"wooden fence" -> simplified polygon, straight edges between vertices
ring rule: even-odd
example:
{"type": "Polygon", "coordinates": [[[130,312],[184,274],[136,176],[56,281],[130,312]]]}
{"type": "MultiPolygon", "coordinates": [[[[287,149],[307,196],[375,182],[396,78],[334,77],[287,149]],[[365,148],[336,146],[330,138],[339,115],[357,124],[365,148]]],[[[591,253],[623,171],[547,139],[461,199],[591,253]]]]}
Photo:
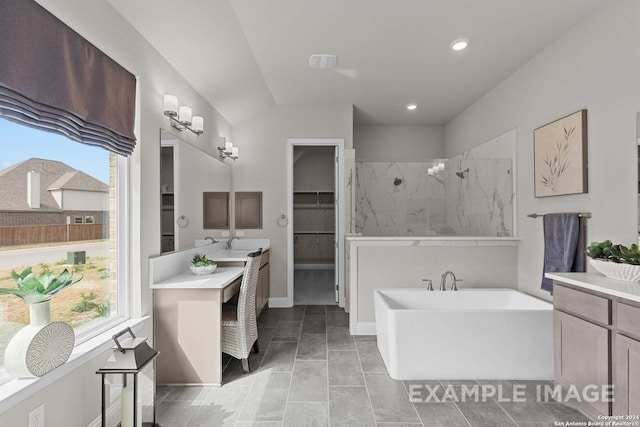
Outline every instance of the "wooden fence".
{"type": "Polygon", "coordinates": [[[108,232],[105,225],[101,224],[72,224],[68,226],[68,237],[67,234],[67,225],[40,225],[28,226],[0,227],[0,247],[12,246],[46,243],[74,241],[104,239],[108,238],[108,232]]]}

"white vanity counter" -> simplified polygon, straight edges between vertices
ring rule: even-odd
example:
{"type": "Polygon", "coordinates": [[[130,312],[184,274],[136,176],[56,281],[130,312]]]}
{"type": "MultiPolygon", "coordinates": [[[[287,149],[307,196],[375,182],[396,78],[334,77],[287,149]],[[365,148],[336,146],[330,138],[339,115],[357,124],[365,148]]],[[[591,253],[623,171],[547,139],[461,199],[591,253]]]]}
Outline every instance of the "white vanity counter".
{"type": "Polygon", "coordinates": [[[586,289],[603,293],[609,295],[618,297],[633,301],[640,302],[640,283],[623,281],[611,279],[601,274],[587,273],[546,273],[545,277],[561,282],[580,287],[586,289]]]}
{"type": "Polygon", "coordinates": [[[244,267],[218,267],[213,274],[205,275],[195,275],[188,271],[184,271],[165,280],[151,284],[151,288],[156,289],[219,289],[224,288],[232,283],[237,279],[243,275],[244,267]]]}

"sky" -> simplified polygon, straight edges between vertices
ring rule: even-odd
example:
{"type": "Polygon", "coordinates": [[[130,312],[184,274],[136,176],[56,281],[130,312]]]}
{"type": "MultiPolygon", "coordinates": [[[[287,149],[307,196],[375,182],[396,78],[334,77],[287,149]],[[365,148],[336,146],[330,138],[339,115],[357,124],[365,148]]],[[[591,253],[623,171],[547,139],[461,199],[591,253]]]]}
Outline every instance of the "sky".
{"type": "Polygon", "coordinates": [[[75,169],[82,171],[107,184],[109,175],[109,152],[104,149],[76,142],[56,133],[43,131],[22,125],[0,118],[0,170],[16,164],[33,157],[60,161],[75,169]]]}

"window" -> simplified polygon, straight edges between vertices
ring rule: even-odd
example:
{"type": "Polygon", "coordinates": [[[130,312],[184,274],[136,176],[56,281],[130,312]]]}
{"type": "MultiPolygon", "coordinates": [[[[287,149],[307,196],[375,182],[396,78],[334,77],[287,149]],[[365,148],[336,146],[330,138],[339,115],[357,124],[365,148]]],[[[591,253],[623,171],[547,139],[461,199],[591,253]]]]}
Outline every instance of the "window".
{"type": "MultiPolygon", "coordinates": [[[[122,222],[125,206],[122,187],[126,158],[97,147],[85,145],[55,134],[33,129],[0,118],[0,288],[17,287],[10,274],[14,270],[18,273],[31,266],[34,273],[48,272],[59,273],[67,269],[82,280],[54,295],[51,301],[51,320],[69,322],[76,332],[76,343],[81,342],[126,314],[126,292],[118,286],[125,266],[117,261],[122,248],[127,246],[117,228],[122,222]]],[[[14,334],[29,322],[29,307],[19,298],[13,295],[0,294],[0,370],[4,361],[4,350],[14,334]]]]}

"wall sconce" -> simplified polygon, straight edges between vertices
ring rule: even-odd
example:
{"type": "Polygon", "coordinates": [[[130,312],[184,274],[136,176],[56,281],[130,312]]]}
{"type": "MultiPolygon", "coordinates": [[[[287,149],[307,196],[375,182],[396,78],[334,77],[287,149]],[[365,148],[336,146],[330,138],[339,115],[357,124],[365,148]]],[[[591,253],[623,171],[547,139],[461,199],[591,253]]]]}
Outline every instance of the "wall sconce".
{"type": "Polygon", "coordinates": [[[169,117],[171,126],[181,131],[187,129],[189,130],[198,136],[204,132],[203,121],[203,116],[193,116],[191,107],[187,106],[178,106],[178,101],[177,96],[166,94],[164,96],[164,115],[169,117]]]}
{"type": "Polygon", "coordinates": [[[222,158],[230,158],[234,160],[238,159],[239,155],[239,150],[237,146],[233,146],[232,142],[227,142],[225,137],[220,137],[221,143],[224,143],[224,146],[217,147],[222,158]]]}

